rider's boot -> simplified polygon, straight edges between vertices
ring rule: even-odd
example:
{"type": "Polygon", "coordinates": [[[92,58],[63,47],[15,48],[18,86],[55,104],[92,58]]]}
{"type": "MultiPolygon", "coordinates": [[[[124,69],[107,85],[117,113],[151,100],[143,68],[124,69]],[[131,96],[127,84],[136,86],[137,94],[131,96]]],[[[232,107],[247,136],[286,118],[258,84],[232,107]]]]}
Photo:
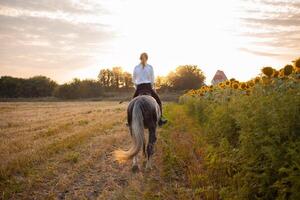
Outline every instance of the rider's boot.
{"type": "Polygon", "coordinates": [[[163,118],[164,117],[161,117],[158,123],[159,126],[162,126],[168,122],[168,120],[163,118]]]}

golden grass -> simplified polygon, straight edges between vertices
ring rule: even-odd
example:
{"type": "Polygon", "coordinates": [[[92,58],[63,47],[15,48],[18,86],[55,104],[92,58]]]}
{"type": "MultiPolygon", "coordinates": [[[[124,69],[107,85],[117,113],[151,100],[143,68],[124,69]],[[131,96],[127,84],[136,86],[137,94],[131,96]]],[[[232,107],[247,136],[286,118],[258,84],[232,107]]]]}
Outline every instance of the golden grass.
{"type": "Polygon", "coordinates": [[[63,188],[64,182],[69,182],[73,180],[71,177],[76,175],[76,169],[86,170],[89,165],[94,165],[99,156],[106,152],[109,149],[113,150],[114,145],[124,142],[124,138],[128,138],[127,131],[125,124],[126,104],[119,104],[116,102],[54,102],[48,103],[44,102],[40,103],[33,102],[31,103],[0,103],[0,199],[13,198],[13,197],[28,198],[32,195],[41,198],[58,196],[57,191],[63,188]],[[48,191],[39,191],[38,187],[48,187],[48,191]]]}
{"type": "MultiPolygon", "coordinates": [[[[189,116],[184,106],[174,104],[170,104],[164,108],[164,112],[169,121],[167,125],[165,125],[163,129],[159,129],[157,143],[155,147],[154,160],[154,168],[153,170],[140,173],[131,178],[128,182],[128,186],[118,191],[113,199],[143,199],[152,200],[175,199],[180,199],[184,200],[193,199],[201,199],[196,193],[195,188],[193,188],[193,184],[195,184],[195,176],[199,176],[203,173],[201,159],[202,153],[195,136],[201,134],[201,130],[195,119],[193,117],[189,116]]],[[[103,194],[104,199],[110,199],[111,193],[108,192],[103,194]]]]}
{"type": "Polygon", "coordinates": [[[185,197],[186,190],[183,191],[184,195],[174,196],[173,192],[180,191],[180,181],[186,181],[177,177],[173,184],[168,181],[180,168],[172,163],[173,153],[180,153],[174,142],[180,139],[178,148],[184,147],[188,152],[190,146],[187,142],[186,132],[195,131],[191,125],[192,121],[188,120],[179,107],[173,105],[167,107],[166,112],[171,121],[169,126],[163,129],[158,129],[158,139],[154,156],[154,170],[146,171],[143,166],[143,159],[140,155],[141,173],[131,174],[131,162],[119,163],[115,161],[112,154],[117,149],[123,149],[129,146],[131,141],[128,129],[125,125],[126,121],[126,103],[122,104],[115,102],[63,102],[39,103],[33,102],[31,103],[0,103],[0,199],[162,199],[178,197],[185,197]],[[182,116],[174,118],[176,112],[180,112],[182,116]],[[181,122],[185,120],[188,125],[186,128],[181,122]],[[171,149],[176,152],[169,154],[171,149]]]}

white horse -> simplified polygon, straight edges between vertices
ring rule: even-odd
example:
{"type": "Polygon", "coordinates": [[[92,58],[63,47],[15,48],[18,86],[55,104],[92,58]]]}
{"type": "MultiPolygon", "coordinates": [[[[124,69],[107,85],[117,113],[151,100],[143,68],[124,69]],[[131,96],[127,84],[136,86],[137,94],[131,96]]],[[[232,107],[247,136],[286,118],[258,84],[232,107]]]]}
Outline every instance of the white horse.
{"type": "Polygon", "coordinates": [[[140,95],[130,101],[127,110],[127,117],[129,128],[131,134],[132,140],[132,144],[131,148],[127,151],[119,150],[115,151],[114,154],[115,158],[120,162],[124,162],[130,159],[133,159],[133,163],[132,168],[133,171],[139,171],[137,156],[143,146],[143,153],[147,158],[146,169],[152,169],[151,157],[153,154],[153,148],[156,141],[156,130],[158,125],[158,121],[161,116],[160,108],[155,99],[148,95],[140,95]],[[144,135],[144,130],[145,128],[149,130],[149,137],[147,146],[146,150],[146,141],[144,135]]]}

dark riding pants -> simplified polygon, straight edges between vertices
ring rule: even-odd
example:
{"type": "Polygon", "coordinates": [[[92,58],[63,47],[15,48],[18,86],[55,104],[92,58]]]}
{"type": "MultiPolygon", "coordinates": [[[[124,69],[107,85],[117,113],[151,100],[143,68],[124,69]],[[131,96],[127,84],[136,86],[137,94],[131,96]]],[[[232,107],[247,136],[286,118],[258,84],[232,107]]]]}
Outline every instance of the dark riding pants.
{"type": "Polygon", "coordinates": [[[137,87],[133,97],[134,98],[141,94],[146,93],[150,93],[152,97],[156,100],[160,108],[161,113],[162,115],[162,103],[158,95],[153,89],[151,83],[145,83],[137,85],[137,87]]]}

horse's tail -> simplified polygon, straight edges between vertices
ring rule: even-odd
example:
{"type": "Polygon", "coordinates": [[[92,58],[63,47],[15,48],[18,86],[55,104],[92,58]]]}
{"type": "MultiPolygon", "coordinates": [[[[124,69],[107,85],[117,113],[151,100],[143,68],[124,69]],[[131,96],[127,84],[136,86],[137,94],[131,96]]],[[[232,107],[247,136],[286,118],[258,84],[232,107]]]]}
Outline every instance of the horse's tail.
{"type": "Polygon", "coordinates": [[[124,162],[128,160],[133,158],[134,156],[138,154],[143,145],[144,146],[145,146],[144,131],[144,122],[141,104],[139,101],[136,101],[133,107],[132,114],[132,121],[130,125],[131,127],[131,133],[133,141],[133,145],[131,147],[128,151],[118,150],[117,149],[114,153],[114,158],[120,162],[124,162]]]}

